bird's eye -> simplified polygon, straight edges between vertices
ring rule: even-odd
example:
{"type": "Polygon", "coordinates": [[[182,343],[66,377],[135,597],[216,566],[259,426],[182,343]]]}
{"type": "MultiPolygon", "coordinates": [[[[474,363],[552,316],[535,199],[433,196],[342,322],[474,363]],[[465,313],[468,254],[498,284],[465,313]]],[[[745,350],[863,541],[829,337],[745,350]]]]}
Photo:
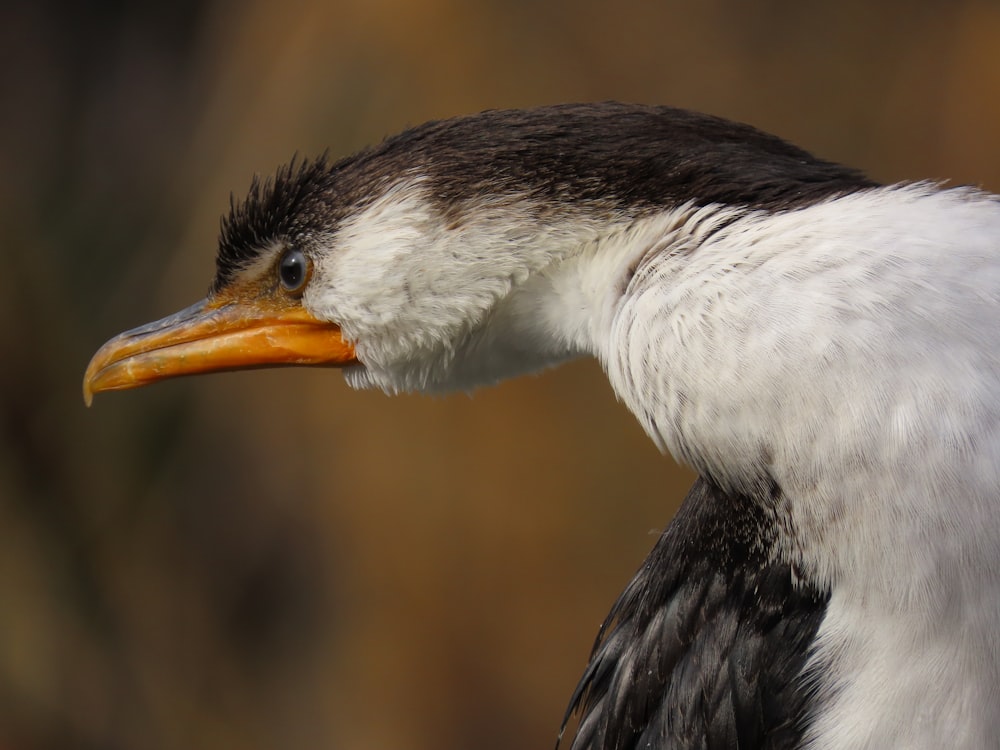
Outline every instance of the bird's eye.
{"type": "Polygon", "coordinates": [[[292,248],[285,251],[280,260],[278,268],[278,274],[281,285],[286,291],[293,292],[299,291],[303,288],[308,277],[309,261],[303,252],[298,249],[292,248]]]}

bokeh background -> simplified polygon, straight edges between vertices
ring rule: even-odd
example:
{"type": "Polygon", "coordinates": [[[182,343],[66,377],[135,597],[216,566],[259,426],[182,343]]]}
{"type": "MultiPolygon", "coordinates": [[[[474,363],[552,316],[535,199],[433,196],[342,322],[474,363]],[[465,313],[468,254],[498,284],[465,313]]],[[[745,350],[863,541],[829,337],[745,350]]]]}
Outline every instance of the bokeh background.
{"type": "Polygon", "coordinates": [[[6,0],[0,11],[0,607],[0,749],[40,748],[344,748],[348,749],[549,748],[603,616],[675,509],[691,477],[656,452],[589,361],[475,394],[438,399],[349,392],[336,372],[288,370],[221,375],[99,397],[90,411],[82,405],[79,383],[88,358],[108,336],[199,300],[211,280],[217,223],[230,195],[297,153],[343,155],[411,123],[488,108],[606,99],[676,104],[750,122],[886,181],[930,177],[1000,189],[1000,5],[994,0],[784,1],[464,0],[177,0],[155,3],[6,0]]]}

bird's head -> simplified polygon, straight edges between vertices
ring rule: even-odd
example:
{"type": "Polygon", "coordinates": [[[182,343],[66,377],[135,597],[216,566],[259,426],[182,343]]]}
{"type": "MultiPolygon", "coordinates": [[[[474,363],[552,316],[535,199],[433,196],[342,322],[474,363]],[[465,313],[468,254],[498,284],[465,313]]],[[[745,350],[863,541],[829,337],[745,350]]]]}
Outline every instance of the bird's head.
{"type": "Polygon", "coordinates": [[[314,202],[325,170],[321,162],[284,169],[273,182],[255,181],[245,202],[232,204],[230,215],[223,221],[216,277],[206,299],[158,321],[125,332],[109,340],[92,358],[84,379],[84,399],[89,404],[95,392],[136,387],[175,376],[252,367],[291,365],[349,366],[357,361],[354,349],[335,322],[317,317],[303,298],[315,275],[314,262],[318,239],[306,220],[315,210],[314,202]]]}
{"type": "Polygon", "coordinates": [[[590,353],[600,356],[610,314],[641,257],[665,232],[650,230],[650,222],[669,224],[706,206],[782,207],[817,198],[858,182],[856,173],[816,160],[779,139],[746,126],[670,108],[605,104],[559,106],[526,111],[500,111],[422,125],[341,161],[292,162],[268,181],[255,180],[246,199],[234,203],[222,224],[216,275],[207,299],[179,313],[112,338],[92,359],[83,382],[86,401],[100,391],[135,387],[169,377],[230,369],[291,365],[342,366],[351,385],[379,387],[388,391],[465,389],[590,353]]]}
{"type": "Polygon", "coordinates": [[[89,402],[95,392],[136,387],[171,377],[217,371],[290,365],[339,366],[354,387],[379,387],[390,392],[465,389],[558,362],[578,352],[578,346],[546,330],[540,302],[552,297],[545,269],[584,245],[598,229],[581,216],[573,220],[542,210],[525,194],[495,195],[446,200],[436,193],[432,177],[380,161],[371,166],[365,155],[335,165],[320,160],[289,164],[268,181],[255,180],[246,199],[233,205],[222,225],[215,278],[206,299],[177,313],[113,337],[92,358],[84,380],[84,398],[89,402]]]}

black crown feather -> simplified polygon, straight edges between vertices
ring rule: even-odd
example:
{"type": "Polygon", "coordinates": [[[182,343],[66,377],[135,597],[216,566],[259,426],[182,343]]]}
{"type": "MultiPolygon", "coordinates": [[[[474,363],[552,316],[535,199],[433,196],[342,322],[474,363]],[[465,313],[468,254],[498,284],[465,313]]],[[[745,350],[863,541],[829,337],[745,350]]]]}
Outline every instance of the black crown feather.
{"type": "Polygon", "coordinates": [[[218,255],[216,261],[217,269],[213,290],[222,288],[266,247],[278,241],[293,239],[296,235],[309,229],[314,222],[310,217],[317,201],[331,188],[333,177],[326,153],[312,160],[295,157],[287,164],[279,168],[274,176],[263,179],[258,175],[254,176],[246,197],[240,202],[231,194],[229,214],[221,219],[218,255]]]}

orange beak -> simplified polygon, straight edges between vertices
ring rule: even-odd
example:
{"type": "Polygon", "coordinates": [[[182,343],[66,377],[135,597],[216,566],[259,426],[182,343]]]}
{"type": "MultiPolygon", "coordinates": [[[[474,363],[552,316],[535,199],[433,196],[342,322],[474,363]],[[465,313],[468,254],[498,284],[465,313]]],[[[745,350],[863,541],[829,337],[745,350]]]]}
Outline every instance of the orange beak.
{"type": "Polygon", "coordinates": [[[89,407],[96,392],[134,388],[169,378],[217,371],[294,365],[341,366],[357,363],[353,346],[342,338],[339,326],[316,318],[299,305],[275,305],[261,299],[219,302],[209,298],[175,314],[120,334],[105,343],[90,361],[83,380],[83,398],[89,407]]]}

